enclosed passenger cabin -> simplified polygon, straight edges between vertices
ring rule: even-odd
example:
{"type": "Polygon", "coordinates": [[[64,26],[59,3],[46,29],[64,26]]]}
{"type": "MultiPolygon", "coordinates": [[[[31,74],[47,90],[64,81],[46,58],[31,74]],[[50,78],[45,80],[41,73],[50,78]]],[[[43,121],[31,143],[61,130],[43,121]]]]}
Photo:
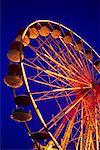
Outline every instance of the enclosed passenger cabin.
{"type": "Polygon", "coordinates": [[[7,75],[4,79],[5,84],[10,87],[13,88],[18,88],[22,86],[23,85],[23,81],[21,73],[21,68],[19,64],[10,64],[8,68],[8,74],[7,75]]]}

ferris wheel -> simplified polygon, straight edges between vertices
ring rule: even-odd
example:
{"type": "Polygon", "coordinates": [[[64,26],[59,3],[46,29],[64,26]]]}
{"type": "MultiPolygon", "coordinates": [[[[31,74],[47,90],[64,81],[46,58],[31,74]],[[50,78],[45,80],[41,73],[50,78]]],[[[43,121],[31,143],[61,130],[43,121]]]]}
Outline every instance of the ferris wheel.
{"type": "Polygon", "coordinates": [[[11,117],[15,121],[24,123],[28,134],[34,144],[33,147],[34,150],[63,150],[70,149],[70,146],[73,146],[73,150],[99,150],[100,138],[100,57],[96,51],[83,39],[77,34],[73,31],[67,27],[59,23],[48,20],[38,20],[26,26],[26,28],[19,31],[17,36],[11,44],[10,49],[7,54],[7,56],[10,61],[8,69],[8,73],[4,79],[5,84],[13,89],[15,108],[12,112],[11,117]]]}

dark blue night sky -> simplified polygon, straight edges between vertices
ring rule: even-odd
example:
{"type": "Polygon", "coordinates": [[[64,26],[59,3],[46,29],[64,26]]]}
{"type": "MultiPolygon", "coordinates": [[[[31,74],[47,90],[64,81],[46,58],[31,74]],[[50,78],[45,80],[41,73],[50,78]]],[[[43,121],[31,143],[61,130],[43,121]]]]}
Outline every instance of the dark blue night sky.
{"type": "Polygon", "coordinates": [[[100,52],[100,0],[47,0],[2,0],[1,3],[1,21],[2,19],[1,30],[2,35],[1,42],[1,95],[1,145],[1,149],[3,150],[18,149],[16,150],[25,149],[31,149],[32,147],[32,143],[28,136],[27,135],[26,131],[23,127],[23,125],[15,122],[10,119],[11,112],[14,106],[13,99],[13,97],[11,89],[4,84],[3,79],[7,73],[7,69],[9,61],[8,60],[6,56],[7,52],[9,49],[9,44],[13,41],[16,36],[17,31],[21,28],[25,27],[30,23],[36,20],[41,20],[46,19],[55,21],[61,23],[70,28],[80,35],[83,38],[92,46],[94,47],[99,54],[100,52]]]}

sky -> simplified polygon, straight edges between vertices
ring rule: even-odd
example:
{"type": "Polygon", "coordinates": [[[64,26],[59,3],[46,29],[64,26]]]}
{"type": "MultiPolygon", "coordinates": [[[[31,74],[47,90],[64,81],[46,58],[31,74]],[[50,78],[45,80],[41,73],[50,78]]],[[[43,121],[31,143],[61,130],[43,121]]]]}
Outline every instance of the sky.
{"type": "Polygon", "coordinates": [[[16,36],[17,31],[21,28],[25,27],[30,23],[36,20],[41,20],[45,19],[55,21],[61,23],[70,28],[77,33],[84,39],[100,54],[100,1],[98,0],[69,0],[71,1],[65,0],[1,0],[1,48],[0,52],[1,58],[1,105],[1,126],[1,148],[2,150],[19,149],[31,149],[33,144],[27,135],[26,130],[24,129],[22,123],[21,125],[17,123],[16,123],[10,119],[11,112],[14,106],[13,99],[13,97],[11,89],[4,84],[3,80],[7,72],[9,61],[6,56],[7,52],[8,52],[10,43],[13,41],[16,36]]]}

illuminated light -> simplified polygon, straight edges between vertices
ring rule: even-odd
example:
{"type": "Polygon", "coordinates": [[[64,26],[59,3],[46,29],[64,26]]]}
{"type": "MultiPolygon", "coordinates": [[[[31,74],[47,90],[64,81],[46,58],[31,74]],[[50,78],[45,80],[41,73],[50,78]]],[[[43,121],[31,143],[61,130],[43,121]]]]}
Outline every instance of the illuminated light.
{"type": "Polygon", "coordinates": [[[23,79],[21,77],[13,75],[7,75],[4,79],[4,83],[8,86],[14,88],[18,88],[22,86],[23,84],[23,79]]]}
{"type": "Polygon", "coordinates": [[[33,27],[34,28],[29,28],[29,29],[30,36],[28,36],[32,39],[36,39],[39,35],[39,33],[37,29],[33,27]]]}
{"type": "Polygon", "coordinates": [[[72,37],[70,33],[68,33],[70,32],[66,33],[65,37],[63,39],[66,44],[70,44],[72,41],[72,37]]]}
{"type": "MultiPolygon", "coordinates": [[[[16,49],[12,49],[8,51],[7,56],[10,61],[15,62],[20,62],[20,51],[16,49]]],[[[25,54],[21,53],[21,60],[25,59],[24,58],[24,55],[25,54]]]]}
{"type": "Polygon", "coordinates": [[[60,38],[58,37],[62,34],[61,33],[58,29],[54,29],[51,33],[51,36],[56,39],[56,38],[60,38]]]}
{"type": "Polygon", "coordinates": [[[41,36],[45,36],[44,37],[49,35],[50,31],[51,30],[47,27],[46,26],[42,27],[39,31],[39,33],[41,36]]]}
{"type": "Polygon", "coordinates": [[[24,46],[28,46],[30,42],[30,40],[26,34],[22,40],[22,36],[20,35],[18,35],[15,40],[16,41],[22,42],[24,46]]]}

